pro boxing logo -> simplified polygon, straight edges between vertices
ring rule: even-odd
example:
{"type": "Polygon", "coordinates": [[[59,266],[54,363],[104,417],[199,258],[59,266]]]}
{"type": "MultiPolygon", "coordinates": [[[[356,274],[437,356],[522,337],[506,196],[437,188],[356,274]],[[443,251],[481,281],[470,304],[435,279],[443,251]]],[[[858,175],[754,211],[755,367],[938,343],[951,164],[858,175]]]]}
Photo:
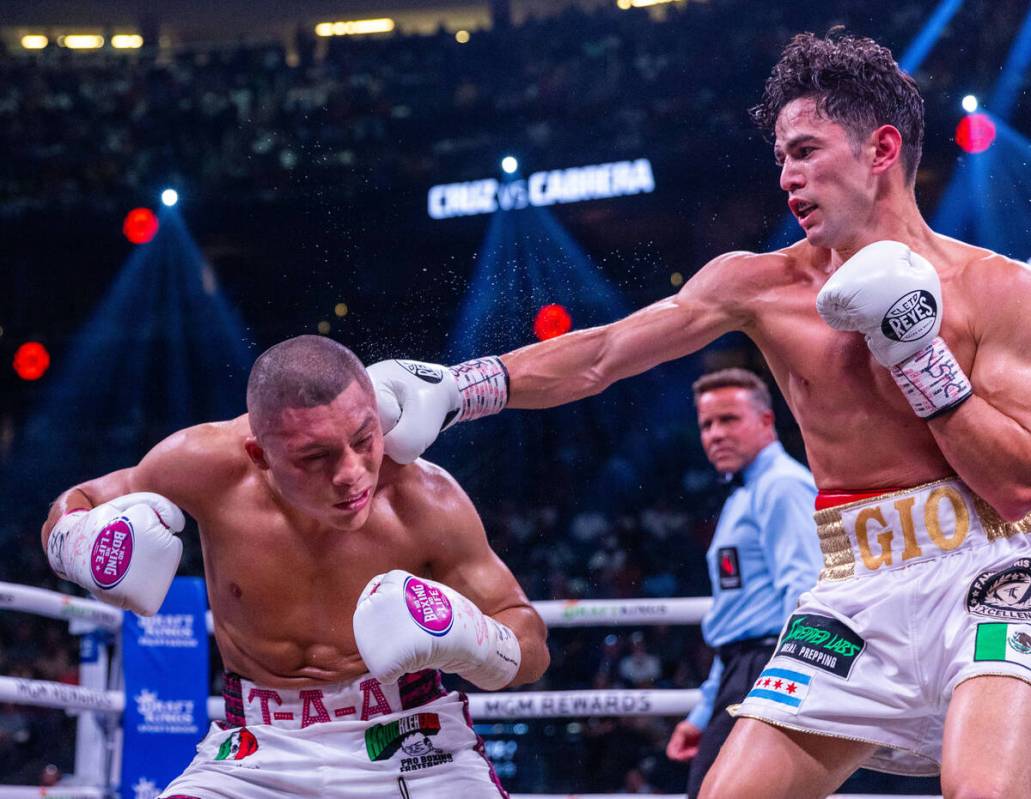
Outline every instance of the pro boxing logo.
{"type": "Polygon", "coordinates": [[[119,584],[125,576],[131,562],[134,545],[134,535],[133,528],[128,518],[123,516],[114,520],[101,530],[93,545],[90,562],[93,580],[99,588],[107,590],[119,584]]]}
{"type": "Polygon", "coordinates": [[[976,615],[1027,622],[1031,619],[1031,559],[1023,558],[1015,561],[1009,568],[996,572],[984,572],[975,579],[970,588],[967,599],[967,611],[976,615]]]}
{"type": "Polygon", "coordinates": [[[408,361],[397,360],[396,363],[416,377],[428,383],[435,384],[439,384],[443,378],[443,370],[426,364],[408,361]]]}
{"type": "Polygon", "coordinates": [[[923,289],[910,292],[899,299],[889,308],[882,321],[881,331],[887,338],[900,342],[909,342],[917,340],[928,333],[934,326],[938,313],[936,301],[931,293],[923,289]]]}
{"type": "Polygon", "coordinates": [[[430,585],[416,577],[411,576],[406,579],[404,586],[404,594],[408,609],[413,620],[420,628],[434,636],[442,636],[449,632],[453,624],[454,616],[450,601],[438,587],[430,585]]]}
{"type": "Polygon", "coordinates": [[[380,761],[390,759],[400,748],[409,755],[418,756],[435,751],[430,738],[440,733],[441,725],[438,713],[420,713],[404,717],[392,722],[374,725],[365,731],[365,741],[368,755],[371,761],[380,761]]]}

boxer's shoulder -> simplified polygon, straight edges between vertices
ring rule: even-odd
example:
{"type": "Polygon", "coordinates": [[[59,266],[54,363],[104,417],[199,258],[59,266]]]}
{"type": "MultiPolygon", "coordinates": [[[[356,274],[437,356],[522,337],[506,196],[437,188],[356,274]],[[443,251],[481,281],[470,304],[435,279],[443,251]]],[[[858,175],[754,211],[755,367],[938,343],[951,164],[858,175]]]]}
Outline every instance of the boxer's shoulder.
{"type": "Polygon", "coordinates": [[[814,247],[804,240],[781,249],[767,252],[736,251],[726,253],[713,261],[718,267],[723,278],[745,289],[742,296],[746,297],[761,294],[764,290],[779,289],[799,284],[812,284],[818,275],[824,275],[830,251],[814,247]]]}
{"type": "Polygon", "coordinates": [[[455,478],[447,470],[422,458],[401,467],[386,460],[384,471],[381,475],[380,489],[388,500],[395,515],[411,532],[436,529],[448,519],[452,523],[459,523],[464,514],[475,513],[472,503],[455,478]]]}
{"type": "Polygon", "coordinates": [[[155,446],[135,469],[135,481],[140,483],[138,490],[153,490],[163,494],[192,512],[209,496],[213,496],[224,490],[230,483],[240,480],[247,471],[248,463],[243,445],[247,425],[237,419],[225,422],[206,423],[183,429],[169,436],[155,446]]]}

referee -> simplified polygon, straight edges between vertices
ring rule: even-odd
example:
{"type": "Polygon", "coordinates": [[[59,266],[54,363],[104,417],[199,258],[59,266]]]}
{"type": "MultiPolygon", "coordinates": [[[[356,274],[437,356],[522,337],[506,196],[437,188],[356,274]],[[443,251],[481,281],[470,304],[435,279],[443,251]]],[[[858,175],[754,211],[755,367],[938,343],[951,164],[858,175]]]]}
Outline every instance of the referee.
{"type": "Polygon", "coordinates": [[[741,369],[727,369],[705,375],[692,385],[702,442],[707,457],[728,483],[737,485],[724,503],[706,559],[712,585],[713,606],[701,624],[704,641],[717,652],[709,676],[701,686],[702,700],[675,729],[667,746],[667,756],[676,761],[691,761],[687,791],[688,799],[696,797],[706,774],[730,732],[734,720],[726,711],[729,706],[741,702],[774,652],[780,630],[794,608],[801,594],[815,585],[823,561],[812,515],[816,490],[812,476],[804,466],[786,454],[776,435],[769,388],[755,373],[741,369]]]}

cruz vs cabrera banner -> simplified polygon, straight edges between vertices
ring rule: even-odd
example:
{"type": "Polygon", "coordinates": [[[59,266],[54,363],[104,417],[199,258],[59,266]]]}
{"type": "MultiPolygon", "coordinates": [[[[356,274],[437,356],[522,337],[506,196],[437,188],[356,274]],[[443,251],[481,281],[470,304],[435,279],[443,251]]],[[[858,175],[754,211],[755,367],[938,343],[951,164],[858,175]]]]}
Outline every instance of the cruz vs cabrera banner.
{"type": "Polygon", "coordinates": [[[185,769],[195,754],[197,744],[206,733],[209,723],[207,712],[209,649],[205,618],[207,607],[204,583],[202,578],[176,578],[159,612],[151,617],[142,617],[126,611],[123,629],[123,655],[126,701],[124,716],[124,738],[120,799],[154,799],[165,786],[185,769]]]}

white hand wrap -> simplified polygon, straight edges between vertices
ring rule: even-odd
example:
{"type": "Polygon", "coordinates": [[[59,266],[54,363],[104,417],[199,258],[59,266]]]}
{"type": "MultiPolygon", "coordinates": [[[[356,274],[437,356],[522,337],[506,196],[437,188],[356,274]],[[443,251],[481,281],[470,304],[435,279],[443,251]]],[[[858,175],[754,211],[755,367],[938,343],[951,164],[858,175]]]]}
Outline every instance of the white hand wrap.
{"type": "Polygon", "coordinates": [[[375,388],[381,424],[385,437],[385,452],[395,462],[404,464],[414,461],[434,442],[441,431],[460,421],[467,421],[498,412],[504,408],[508,397],[508,375],[499,357],[492,356],[464,362],[452,367],[406,360],[382,361],[367,367],[375,388]]]}
{"type": "Polygon", "coordinates": [[[467,421],[498,413],[505,408],[508,400],[508,373],[500,358],[495,355],[471,360],[449,367],[455,379],[462,399],[462,405],[458,416],[446,426],[461,421],[467,421]]]}
{"type": "Polygon", "coordinates": [[[521,660],[519,640],[509,628],[483,613],[467,598],[457,591],[434,581],[417,577],[401,570],[394,570],[370,580],[359,598],[353,620],[356,645],[370,673],[384,683],[395,683],[401,675],[428,668],[435,668],[454,673],[485,690],[497,690],[510,684],[517,674],[521,660]]]}
{"type": "Polygon", "coordinates": [[[144,615],[153,615],[160,607],[177,570],[182,551],[182,541],[173,534],[181,532],[186,523],[180,509],[166,498],[154,493],[140,492],[119,497],[90,510],[74,510],[61,517],[52,529],[47,545],[48,560],[56,574],[85,588],[102,601],[144,615]]]}
{"type": "Polygon", "coordinates": [[[972,395],[972,387],[967,377],[942,338],[937,337],[922,350],[891,369],[891,375],[902,390],[914,411],[923,419],[932,418],[956,407],[972,395]]]}

